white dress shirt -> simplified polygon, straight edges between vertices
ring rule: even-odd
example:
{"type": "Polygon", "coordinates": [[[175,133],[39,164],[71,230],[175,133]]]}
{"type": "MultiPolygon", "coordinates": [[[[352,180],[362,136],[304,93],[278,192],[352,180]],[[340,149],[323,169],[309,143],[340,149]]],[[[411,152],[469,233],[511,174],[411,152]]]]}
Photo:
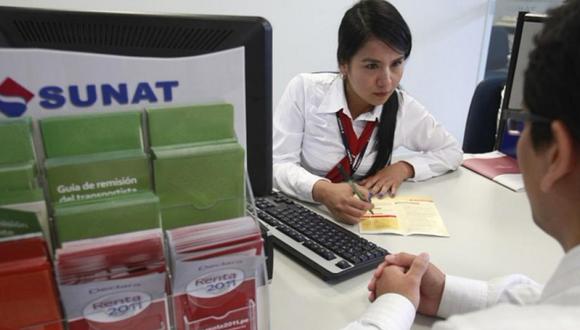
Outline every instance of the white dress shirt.
{"type": "MultiPolygon", "coordinates": [[[[301,74],[293,78],[288,85],[274,114],[273,139],[273,165],[274,187],[296,198],[312,202],[312,189],[315,182],[323,178],[345,155],[345,149],[338,128],[336,112],[342,109],[344,113],[352,119],[345,96],[342,79],[335,73],[301,74]]],[[[456,139],[447,132],[425,109],[422,105],[404,91],[399,90],[399,108],[395,130],[393,150],[402,147],[419,152],[403,159],[413,166],[415,175],[412,180],[421,181],[457,168],[462,160],[462,152],[456,139]]],[[[376,157],[377,150],[376,139],[377,127],[371,136],[368,146],[361,163],[353,178],[358,180],[365,175],[371,167],[376,157]]],[[[353,122],[354,131],[359,137],[367,121],[379,120],[383,109],[381,105],[375,107],[372,111],[359,115],[353,122]]]]}
{"type": "MultiPolygon", "coordinates": [[[[580,246],[576,246],[565,255],[551,278],[543,289],[540,285],[522,275],[513,275],[486,282],[451,276],[447,276],[441,304],[437,315],[448,319],[434,324],[433,329],[443,330],[460,329],[564,329],[580,329],[580,246]]],[[[414,307],[408,299],[398,294],[385,294],[372,303],[360,319],[348,325],[344,330],[383,329],[395,330],[400,329],[409,329],[413,322],[415,311],[414,307]]]]}

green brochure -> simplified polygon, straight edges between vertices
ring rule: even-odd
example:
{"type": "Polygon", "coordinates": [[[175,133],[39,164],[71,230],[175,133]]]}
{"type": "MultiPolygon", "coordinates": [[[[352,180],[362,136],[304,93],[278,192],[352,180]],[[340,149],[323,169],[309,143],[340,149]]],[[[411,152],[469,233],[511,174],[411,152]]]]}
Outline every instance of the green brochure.
{"type": "Polygon", "coordinates": [[[44,201],[44,194],[41,188],[30,190],[15,191],[5,192],[0,192],[0,205],[6,205],[26,203],[33,202],[44,201]]]}
{"type": "Polygon", "coordinates": [[[153,156],[154,185],[161,202],[162,224],[164,230],[203,222],[227,219],[242,216],[245,211],[244,150],[235,139],[233,106],[229,104],[210,104],[182,107],[147,110],[148,133],[153,156]]]}
{"type": "Polygon", "coordinates": [[[237,142],[230,140],[230,143],[209,143],[188,148],[152,148],[155,158],[153,163],[156,192],[160,198],[162,211],[162,226],[166,229],[210,221],[221,220],[242,216],[245,211],[244,151],[237,142]]]}
{"type": "Polygon", "coordinates": [[[104,198],[118,196],[151,190],[149,158],[140,150],[113,152],[71,157],[47,159],[45,164],[49,198],[54,203],[61,203],[104,198]]]}
{"type": "Polygon", "coordinates": [[[0,123],[0,145],[0,167],[6,164],[27,162],[35,159],[34,151],[32,141],[32,133],[31,119],[27,117],[23,117],[25,118],[1,120],[0,123]]]}
{"type": "Polygon", "coordinates": [[[147,117],[150,145],[153,147],[159,147],[168,146],[175,147],[179,145],[218,140],[235,138],[234,125],[233,106],[230,104],[211,104],[209,105],[199,105],[184,107],[173,108],[151,109],[147,109],[147,117]]]}
{"type": "Polygon", "coordinates": [[[27,162],[17,163],[0,166],[0,192],[4,192],[36,189],[38,186],[36,180],[36,169],[34,161],[29,161],[27,162]]]}
{"type": "Polygon", "coordinates": [[[17,204],[43,200],[44,196],[42,191],[37,182],[36,173],[36,165],[34,161],[28,161],[30,162],[0,166],[0,205],[17,204]]]}
{"type": "Polygon", "coordinates": [[[8,209],[0,208],[0,241],[10,240],[16,237],[20,238],[24,236],[28,237],[37,236],[42,236],[42,231],[35,213],[8,209]]]}
{"type": "Polygon", "coordinates": [[[37,170],[33,145],[32,140],[32,122],[30,118],[26,117],[17,119],[9,119],[0,121],[0,141],[4,141],[0,145],[0,205],[17,204],[42,200],[44,197],[42,191],[39,187],[37,180],[37,170]]]}
{"type": "Polygon", "coordinates": [[[104,113],[54,117],[42,119],[40,122],[46,158],[62,157],[110,152],[125,150],[143,150],[142,123],[142,115],[140,111],[127,111],[123,112],[104,113]]]}
{"type": "Polygon", "coordinates": [[[60,204],[55,204],[54,210],[55,226],[59,242],[63,242],[118,234],[155,228],[159,228],[160,224],[159,205],[159,198],[150,192],[142,193],[103,199],[96,201],[85,201],[60,204]]]}

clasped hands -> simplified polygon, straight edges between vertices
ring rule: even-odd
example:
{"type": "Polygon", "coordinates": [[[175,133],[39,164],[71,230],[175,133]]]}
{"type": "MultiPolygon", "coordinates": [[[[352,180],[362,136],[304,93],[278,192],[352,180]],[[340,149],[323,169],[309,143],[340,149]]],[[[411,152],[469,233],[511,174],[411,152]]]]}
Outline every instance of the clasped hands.
{"type": "Polygon", "coordinates": [[[419,313],[430,316],[435,316],[439,308],[445,283],[445,274],[429,262],[429,254],[423,253],[417,256],[405,253],[387,255],[384,262],[379,265],[373,274],[373,276],[368,285],[369,295],[369,300],[372,302],[380,296],[387,293],[394,293],[399,294],[407,298],[415,307],[419,313]]]}
{"type": "Polygon", "coordinates": [[[374,206],[370,202],[370,196],[377,196],[380,198],[387,194],[394,195],[401,184],[406,179],[414,176],[414,171],[412,166],[405,162],[398,162],[384,168],[373,175],[362,180],[357,187],[364,196],[369,198],[365,201],[353,196],[352,188],[346,183],[332,183],[327,181],[321,180],[315,183],[312,194],[314,200],[320,202],[325,205],[336,218],[348,224],[357,224],[365,213],[374,206]]]}

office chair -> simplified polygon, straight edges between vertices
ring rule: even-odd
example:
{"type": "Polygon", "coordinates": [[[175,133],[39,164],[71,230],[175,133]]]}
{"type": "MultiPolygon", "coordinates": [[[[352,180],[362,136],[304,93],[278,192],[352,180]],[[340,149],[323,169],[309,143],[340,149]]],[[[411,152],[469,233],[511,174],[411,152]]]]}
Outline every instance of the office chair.
{"type": "Polygon", "coordinates": [[[501,99],[501,92],[506,81],[506,75],[502,76],[485,79],[478,84],[474,92],[471,102],[465,128],[463,144],[463,151],[467,153],[481,153],[493,151],[496,137],[497,121],[498,111],[500,107],[501,99]]]}
{"type": "Polygon", "coordinates": [[[487,59],[485,73],[485,80],[494,77],[500,77],[507,74],[508,63],[508,59],[510,51],[508,31],[504,26],[493,26],[491,31],[489,48],[488,49],[487,59]]]}

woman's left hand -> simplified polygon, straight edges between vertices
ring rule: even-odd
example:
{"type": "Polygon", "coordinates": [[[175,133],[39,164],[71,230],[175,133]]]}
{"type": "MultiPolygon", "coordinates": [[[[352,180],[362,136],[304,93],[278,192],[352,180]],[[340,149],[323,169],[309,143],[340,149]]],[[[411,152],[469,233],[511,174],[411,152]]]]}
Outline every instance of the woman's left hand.
{"type": "Polygon", "coordinates": [[[381,197],[387,194],[394,196],[397,190],[404,180],[414,176],[414,168],[408,162],[401,161],[388,166],[382,169],[373,175],[360,181],[360,184],[369,190],[374,195],[381,197]]]}

